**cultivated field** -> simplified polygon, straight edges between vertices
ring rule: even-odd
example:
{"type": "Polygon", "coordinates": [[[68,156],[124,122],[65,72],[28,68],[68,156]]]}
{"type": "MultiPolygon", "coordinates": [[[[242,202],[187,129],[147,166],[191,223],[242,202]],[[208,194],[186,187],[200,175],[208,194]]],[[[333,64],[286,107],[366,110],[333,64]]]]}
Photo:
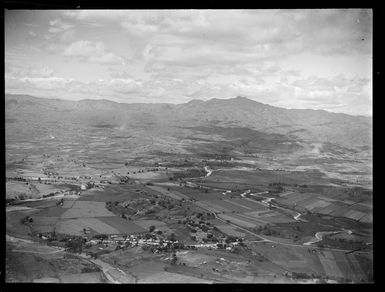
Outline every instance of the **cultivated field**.
{"type": "Polygon", "coordinates": [[[121,233],[115,228],[110,225],[105,223],[97,218],[79,218],[77,219],[72,219],[62,220],[57,223],[56,228],[56,232],[64,234],[79,235],[84,235],[83,229],[89,228],[100,234],[117,234],[121,233]]]}
{"type": "Polygon", "coordinates": [[[333,199],[329,199],[318,195],[313,193],[297,193],[294,192],[287,194],[276,200],[279,204],[295,207],[300,207],[310,211],[314,213],[318,213],[338,217],[344,217],[355,220],[360,221],[367,222],[371,222],[372,216],[372,210],[370,207],[360,204],[348,204],[344,202],[333,199]]]}
{"type": "Polygon", "coordinates": [[[104,217],[108,217],[115,216],[114,214],[109,211],[105,208],[105,203],[101,202],[87,201],[76,201],[73,206],[65,211],[61,216],[62,219],[77,218],[83,218],[104,217]]]}
{"type": "Polygon", "coordinates": [[[139,224],[135,221],[129,221],[116,216],[112,216],[114,217],[103,217],[97,218],[101,221],[113,227],[119,231],[116,233],[122,234],[122,233],[126,234],[137,233],[148,231],[148,228],[144,228],[139,224]]]}

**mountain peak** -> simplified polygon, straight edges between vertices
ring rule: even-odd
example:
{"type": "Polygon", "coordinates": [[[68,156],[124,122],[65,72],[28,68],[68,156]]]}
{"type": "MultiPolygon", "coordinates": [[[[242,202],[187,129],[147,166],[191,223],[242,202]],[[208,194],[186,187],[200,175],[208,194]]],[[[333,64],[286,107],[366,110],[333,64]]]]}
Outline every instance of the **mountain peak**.
{"type": "Polygon", "coordinates": [[[242,100],[251,100],[249,98],[241,96],[237,96],[233,99],[242,100]]]}
{"type": "Polygon", "coordinates": [[[234,97],[236,98],[232,98],[225,100],[231,103],[235,103],[239,105],[254,106],[258,106],[256,105],[263,106],[267,106],[269,105],[260,102],[253,99],[247,98],[248,97],[239,96],[234,97]]]}
{"type": "Polygon", "coordinates": [[[204,102],[203,100],[199,99],[193,99],[188,102],[186,103],[189,104],[200,104],[204,102]]]}

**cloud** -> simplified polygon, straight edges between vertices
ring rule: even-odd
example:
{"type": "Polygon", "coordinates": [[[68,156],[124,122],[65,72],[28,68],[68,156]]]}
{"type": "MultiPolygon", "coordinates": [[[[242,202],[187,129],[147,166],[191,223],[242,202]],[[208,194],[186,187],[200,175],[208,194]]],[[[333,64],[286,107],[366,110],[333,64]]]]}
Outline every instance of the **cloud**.
{"type": "Polygon", "coordinates": [[[56,95],[61,97],[71,95],[78,98],[105,98],[121,102],[159,102],[167,98],[167,102],[178,103],[185,102],[192,99],[231,98],[240,95],[265,103],[286,108],[305,108],[320,109],[337,112],[343,112],[353,114],[371,114],[370,97],[366,92],[366,88],[371,82],[362,78],[347,78],[343,75],[332,78],[320,78],[314,77],[303,79],[299,79],[293,82],[282,82],[280,78],[269,82],[262,80],[254,79],[249,76],[241,77],[237,75],[213,75],[208,78],[192,80],[177,78],[163,78],[151,79],[144,82],[128,77],[102,79],[89,82],[80,82],[70,79],[53,76],[47,71],[47,77],[14,77],[6,71],[6,90],[25,89],[34,91],[39,89],[44,91],[55,90],[56,95]]]}
{"type": "Polygon", "coordinates": [[[49,22],[50,26],[48,29],[49,32],[52,33],[56,33],[63,32],[74,27],[74,26],[75,25],[64,22],[59,18],[60,19],[56,19],[49,22]]]}
{"type": "Polygon", "coordinates": [[[63,98],[104,98],[122,101],[181,102],[193,99],[228,98],[241,95],[269,104],[292,108],[312,108],[355,113],[368,113],[371,107],[371,89],[369,61],[371,56],[372,26],[372,11],[365,9],[293,10],[276,10],[78,10],[41,13],[35,22],[39,26],[28,27],[22,23],[24,38],[31,31],[37,35],[28,38],[28,44],[22,43],[17,32],[8,33],[6,59],[19,67],[6,68],[7,86],[25,90],[38,91],[40,87],[42,94],[47,94],[51,87],[53,94],[63,98]],[[61,68],[62,78],[48,69],[44,72],[43,67],[61,68]],[[43,68],[32,68],[37,59],[43,68]],[[31,50],[32,47],[40,48],[41,52],[31,50]],[[25,59],[30,54],[36,58],[25,59]]]}
{"type": "Polygon", "coordinates": [[[124,59],[110,52],[109,53],[101,42],[92,42],[84,40],[79,41],[75,42],[70,45],[65,49],[64,54],[65,56],[78,58],[83,61],[94,63],[115,64],[119,64],[124,63],[124,59]]]}
{"type": "Polygon", "coordinates": [[[305,79],[300,79],[293,81],[290,85],[294,90],[294,95],[291,101],[299,108],[311,108],[342,112],[353,114],[371,114],[371,94],[370,90],[371,86],[371,81],[366,78],[357,77],[349,78],[343,75],[338,75],[330,78],[323,78],[312,76],[305,79]]]}
{"type": "Polygon", "coordinates": [[[5,65],[5,72],[7,76],[9,76],[17,78],[21,78],[26,76],[33,77],[49,77],[53,76],[54,72],[55,71],[51,68],[46,66],[44,67],[27,67],[27,68],[11,66],[7,63],[5,65]]]}
{"type": "Polygon", "coordinates": [[[141,37],[155,36],[152,42],[156,43],[158,38],[165,38],[183,40],[187,42],[191,40],[205,42],[205,44],[213,44],[224,45],[227,50],[263,50],[263,47],[272,52],[279,51],[283,55],[290,53],[297,53],[309,50],[323,54],[333,53],[338,54],[345,52],[368,52],[371,46],[371,28],[372,16],[370,10],[354,9],[326,9],[322,10],[172,10],[144,10],[139,11],[131,10],[124,11],[120,10],[98,11],[89,10],[85,11],[73,11],[64,13],[66,17],[83,21],[93,21],[97,23],[115,23],[134,35],[141,37]]]}
{"type": "Polygon", "coordinates": [[[48,77],[44,78],[34,77],[25,77],[20,79],[21,82],[29,84],[29,85],[38,89],[49,90],[57,89],[66,88],[67,85],[73,81],[73,79],[69,79],[56,77],[48,77]]]}

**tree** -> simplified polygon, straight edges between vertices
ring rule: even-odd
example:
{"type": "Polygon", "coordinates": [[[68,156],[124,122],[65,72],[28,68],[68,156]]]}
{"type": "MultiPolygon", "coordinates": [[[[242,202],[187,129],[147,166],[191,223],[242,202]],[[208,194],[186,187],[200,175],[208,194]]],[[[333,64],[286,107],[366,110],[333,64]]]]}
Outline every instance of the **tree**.
{"type": "Polygon", "coordinates": [[[226,237],[225,241],[228,245],[231,241],[232,242],[236,241],[236,238],[233,236],[229,236],[231,235],[227,236],[227,239],[226,237]]]}
{"type": "Polygon", "coordinates": [[[72,240],[66,242],[65,246],[71,251],[76,252],[81,252],[82,250],[83,240],[80,238],[76,238],[72,240]]]}
{"type": "Polygon", "coordinates": [[[176,241],[175,234],[173,233],[172,232],[168,238],[168,240],[172,241],[176,241]]]}
{"type": "Polygon", "coordinates": [[[171,261],[171,265],[175,265],[177,261],[177,258],[175,253],[173,253],[171,261]]]}
{"type": "Polygon", "coordinates": [[[153,225],[152,224],[149,228],[149,231],[152,232],[154,231],[156,227],[153,225]]]}

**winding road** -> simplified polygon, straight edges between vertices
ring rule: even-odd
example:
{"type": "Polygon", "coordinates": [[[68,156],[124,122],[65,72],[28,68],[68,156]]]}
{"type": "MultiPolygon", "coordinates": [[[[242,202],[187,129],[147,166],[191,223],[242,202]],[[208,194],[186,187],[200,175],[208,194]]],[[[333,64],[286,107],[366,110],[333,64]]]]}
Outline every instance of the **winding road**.
{"type": "Polygon", "coordinates": [[[113,266],[99,259],[93,259],[83,253],[82,252],[79,256],[96,265],[100,268],[107,279],[112,283],[117,284],[136,283],[137,281],[136,277],[129,275],[120,269],[113,266]]]}
{"type": "MultiPolygon", "coordinates": [[[[127,283],[136,283],[137,279],[133,276],[127,274],[123,271],[118,268],[113,267],[109,264],[98,259],[92,259],[84,253],[80,254],[71,254],[72,255],[79,256],[92,263],[98,266],[101,270],[110,283],[118,284],[127,283]]],[[[13,249],[9,251],[15,252],[37,254],[53,254],[61,252],[67,253],[65,249],[60,247],[43,245],[33,241],[15,237],[6,234],[6,241],[14,243],[20,243],[29,244],[32,246],[29,248],[26,247],[22,249],[13,249]],[[36,251],[36,248],[40,248],[38,247],[44,248],[51,249],[46,251],[36,251]]]]}
{"type": "MultiPolygon", "coordinates": [[[[252,241],[257,243],[260,242],[267,242],[276,244],[281,245],[296,247],[303,248],[308,248],[308,245],[290,243],[273,240],[266,237],[262,236],[243,227],[231,222],[229,223],[225,220],[217,216],[217,213],[208,207],[201,204],[196,204],[200,202],[191,202],[194,204],[201,208],[202,208],[211,213],[215,216],[215,218],[227,224],[237,228],[257,237],[261,239],[262,240],[256,241],[252,241]]],[[[265,206],[267,205],[263,203],[255,200],[252,200],[246,197],[246,194],[248,194],[252,191],[248,190],[241,194],[241,197],[247,200],[249,200],[255,203],[259,203],[265,206]]],[[[330,248],[323,247],[323,248],[315,246],[313,248],[326,250],[333,251],[339,251],[348,252],[349,250],[330,248]]],[[[269,193],[266,191],[254,194],[252,195],[259,195],[269,193]]],[[[267,198],[266,199],[269,203],[273,198],[267,198]]],[[[298,213],[295,217],[299,218],[300,214],[298,213]]],[[[284,209],[285,208],[277,207],[278,208],[284,209]]]]}
{"type": "Polygon", "coordinates": [[[204,167],[204,168],[206,172],[207,172],[206,177],[210,176],[212,173],[214,171],[207,166],[204,167]]]}
{"type": "Polygon", "coordinates": [[[344,230],[336,231],[329,231],[317,232],[314,239],[304,243],[302,244],[308,246],[312,244],[323,240],[323,236],[326,235],[331,234],[335,234],[339,233],[346,232],[349,234],[353,233],[352,232],[351,230],[347,230],[343,229],[344,230]]]}

